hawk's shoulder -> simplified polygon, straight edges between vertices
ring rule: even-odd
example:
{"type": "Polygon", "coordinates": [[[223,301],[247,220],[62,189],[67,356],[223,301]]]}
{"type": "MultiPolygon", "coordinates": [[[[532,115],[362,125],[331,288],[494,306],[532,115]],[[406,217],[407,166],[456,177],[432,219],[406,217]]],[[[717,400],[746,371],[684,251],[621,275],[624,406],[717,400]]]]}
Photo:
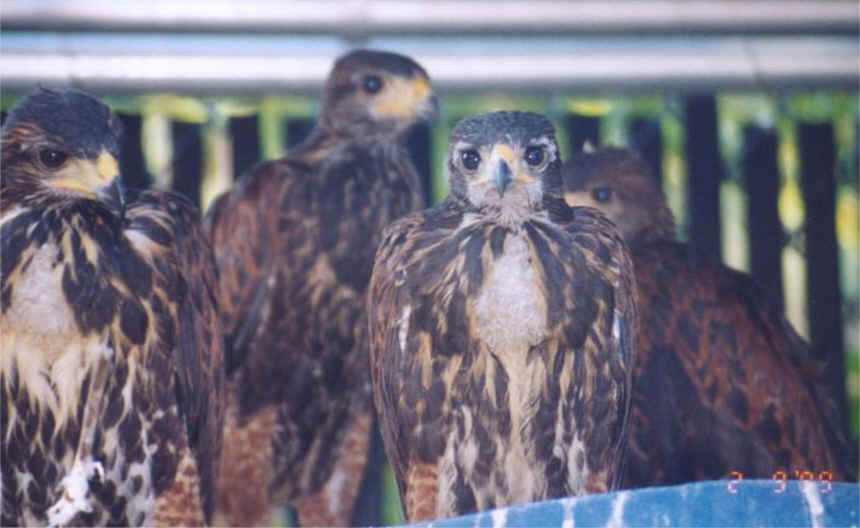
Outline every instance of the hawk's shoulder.
{"type": "MultiPolygon", "coordinates": [[[[575,290],[595,286],[594,278],[599,278],[602,283],[616,292],[611,297],[613,306],[621,324],[623,332],[627,337],[620,345],[626,358],[632,358],[633,346],[631,336],[638,334],[637,299],[633,261],[627,246],[611,220],[598,210],[590,207],[572,207],[568,221],[560,222],[559,226],[569,238],[572,248],[559,247],[555,249],[555,254],[577,256],[583,259],[585,268],[589,273],[585,275],[574,266],[568,270],[568,282],[573,285],[574,291],[567,297],[570,302],[577,297],[575,290]]],[[[608,292],[602,287],[594,292],[602,296],[609,296],[608,292]]]]}
{"type": "MultiPolygon", "coordinates": [[[[641,299],[648,312],[643,313],[642,344],[644,356],[637,368],[637,374],[642,380],[666,374],[660,361],[671,361],[684,368],[694,385],[688,389],[693,395],[687,401],[724,421],[723,431],[708,440],[714,452],[730,458],[743,446],[756,446],[763,454],[755,459],[733,467],[717,466],[717,470],[737,469],[750,474],[768,475],[775,461],[827,464],[834,474],[851,475],[856,465],[847,461],[855,455],[829,383],[822,375],[827,361],[814,355],[810,347],[791,326],[779,305],[751,275],[726,267],[717,259],[681,242],[664,241],[639,248],[634,256],[641,299]],[[781,435],[766,438],[761,431],[784,431],[781,435]],[[801,446],[800,435],[808,435],[816,439],[801,446]],[[797,411],[807,416],[801,423],[793,419],[797,411]],[[713,438],[724,439],[722,444],[713,443],[713,438]],[[704,363],[708,369],[696,370],[704,363]],[[707,388],[696,384],[708,382],[707,388]]],[[[675,425],[648,434],[695,438],[698,431],[678,417],[675,425]]],[[[685,473],[668,469],[661,478],[673,483],[689,476],[685,473]]],[[[637,390],[648,398],[656,389],[644,382],[637,390]]],[[[717,472],[698,469],[697,478],[713,478],[717,472]]]]}
{"type": "Polygon", "coordinates": [[[161,313],[156,312],[156,326],[164,335],[170,335],[169,327],[175,324],[175,351],[167,359],[173,372],[156,372],[157,377],[167,375],[174,378],[177,403],[184,419],[189,448],[194,452],[197,460],[204,510],[208,516],[214,508],[215,467],[220,447],[220,432],[222,416],[224,380],[224,353],[219,320],[217,316],[216,273],[212,248],[202,228],[198,209],[184,197],[175,193],[160,191],[142,191],[127,210],[128,233],[139,231],[158,244],[147,244],[151,264],[159,271],[160,283],[156,286],[162,290],[167,306],[161,306],[161,313]]]}

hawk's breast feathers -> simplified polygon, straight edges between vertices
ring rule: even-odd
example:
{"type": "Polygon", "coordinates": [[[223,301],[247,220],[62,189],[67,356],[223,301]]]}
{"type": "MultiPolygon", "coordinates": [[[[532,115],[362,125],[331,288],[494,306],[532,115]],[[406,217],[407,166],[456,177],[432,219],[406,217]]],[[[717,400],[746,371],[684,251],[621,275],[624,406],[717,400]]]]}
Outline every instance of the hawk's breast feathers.
{"type": "Polygon", "coordinates": [[[117,180],[115,157],[118,131],[108,108],[84,93],[42,90],[25,99],[11,114],[3,133],[2,198],[0,202],[0,243],[3,257],[0,278],[0,326],[3,342],[0,382],[2,393],[3,524],[203,523],[212,512],[215,462],[219,445],[221,385],[223,378],[211,249],[200,233],[198,212],[185,198],[166,193],[142,192],[127,203],[117,180]]]}
{"type": "MultiPolygon", "coordinates": [[[[368,300],[374,394],[387,449],[409,521],[466,513],[513,503],[613,489],[620,474],[635,329],[635,309],[631,263],[623,243],[609,220],[590,208],[569,209],[546,190],[544,205],[535,205],[532,184],[511,154],[516,148],[476,148],[453,138],[452,145],[467,145],[465,159],[477,173],[451,185],[453,194],[439,207],[405,217],[387,228],[376,256],[368,300]],[[490,162],[508,165],[513,175],[497,181],[502,198],[493,191],[467,192],[467,185],[487,185],[475,160],[490,153],[490,162]],[[489,197],[487,209],[468,202],[466,195],[489,197]]],[[[452,156],[455,172],[459,156],[452,156]]],[[[539,133],[548,130],[541,121],[539,133]]]]}

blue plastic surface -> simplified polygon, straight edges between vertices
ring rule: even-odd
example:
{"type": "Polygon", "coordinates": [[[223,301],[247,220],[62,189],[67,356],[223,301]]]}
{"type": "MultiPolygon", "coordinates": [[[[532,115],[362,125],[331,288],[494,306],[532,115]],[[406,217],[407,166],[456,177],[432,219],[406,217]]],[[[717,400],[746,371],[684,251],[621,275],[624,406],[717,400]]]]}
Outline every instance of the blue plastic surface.
{"type": "Polygon", "coordinates": [[[596,526],[711,527],[827,527],[858,526],[858,511],[860,507],[860,488],[857,484],[810,481],[790,481],[752,480],[737,483],[722,480],[667,487],[658,487],[568,498],[514,506],[414,525],[425,527],[549,527],[576,528],[596,526]]]}

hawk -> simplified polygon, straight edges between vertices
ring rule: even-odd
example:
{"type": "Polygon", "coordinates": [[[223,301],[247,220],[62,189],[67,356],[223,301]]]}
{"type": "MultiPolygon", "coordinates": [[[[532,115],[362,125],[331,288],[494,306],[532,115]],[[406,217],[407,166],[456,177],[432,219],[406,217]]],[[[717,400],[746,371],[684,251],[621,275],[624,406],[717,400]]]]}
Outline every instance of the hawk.
{"type": "Polygon", "coordinates": [[[599,208],[616,224],[631,249],[636,276],[642,329],[635,366],[629,442],[630,452],[624,486],[670,485],[697,480],[728,478],[769,478],[781,471],[790,478],[810,474],[823,480],[848,478],[854,471],[847,457],[852,450],[844,424],[827,394],[827,388],[815,385],[815,376],[822,368],[776,306],[750,276],[730,269],[675,239],[674,220],[661,191],[645,163],[634,153],[616,147],[575,155],[564,168],[567,202],[573,206],[586,205],[599,208]]]}
{"type": "Polygon", "coordinates": [[[0,278],[0,366],[2,483],[2,525],[202,525],[214,510],[215,476],[220,439],[220,395],[224,379],[214,287],[213,256],[200,228],[198,211],[181,196],[160,192],[143,192],[126,202],[117,169],[120,123],[107,107],[89,95],[74,91],[39,90],[24,99],[11,111],[2,133],[2,169],[0,173],[0,247],[3,251],[0,278]]]}
{"type": "Polygon", "coordinates": [[[293,504],[303,525],[349,525],[367,457],[373,416],[366,338],[365,294],[375,252],[384,226],[424,204],[419,178],[405,147],[406,132],[412,125],[433,115],[436,104],[426,72],[412,59],[391,53],[358,49],[338,59],[325,85],[321,114],[309,138],[281,159],[259,165],[230,191],[218,199],[206,216],[216,255],[228,368],[228,407],[218,504],[219,520],[240,525],[260,524],[271,505],[293,504]]]}
{"type": "Polygon", "coordinates": [[[462,120],[452,131],[449,156],[450,194],[440,206],[404,217],[387,228],[375,260],[368,301],[374,395],[386,450],[394,470],[409,522],[461,514],[522,502],[615,489],[623,460],[636,320],[632,267],[625,246],[610,222],[593,208],[568,208],[562,197],[561,164],[553,126],[545,117],[533,113],[495,112],[462,120]]]}

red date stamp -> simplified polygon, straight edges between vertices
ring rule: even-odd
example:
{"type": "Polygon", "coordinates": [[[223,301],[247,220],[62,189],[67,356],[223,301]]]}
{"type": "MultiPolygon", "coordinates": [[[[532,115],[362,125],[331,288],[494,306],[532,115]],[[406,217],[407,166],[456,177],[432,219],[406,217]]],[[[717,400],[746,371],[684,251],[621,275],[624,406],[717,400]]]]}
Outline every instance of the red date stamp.
{"type": "MultiPolygon", "coordinates": [[[[815,481],[819,483],[819,491],[822,493],[829,493],[832,489],[833,473],[828,470],[824,470],[817,473],[806,469],[794,469],[792,473],[785,469],[779,469],[770,477],[775,486],[772,493],[777,494],[785,493],[787,480],[808,481],[815,481]]],[[[730,471],[731,478],[727,484],[727,491],[732,494],[738,494],[737,484],[743,481],[743,473],[739,471],[730,471]]]]}

